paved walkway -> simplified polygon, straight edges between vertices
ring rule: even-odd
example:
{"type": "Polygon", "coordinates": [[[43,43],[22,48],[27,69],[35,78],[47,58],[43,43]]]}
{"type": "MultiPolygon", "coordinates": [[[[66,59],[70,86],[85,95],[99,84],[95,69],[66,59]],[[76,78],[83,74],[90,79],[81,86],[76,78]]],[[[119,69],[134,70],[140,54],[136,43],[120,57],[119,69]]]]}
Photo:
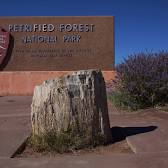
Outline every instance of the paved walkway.
{"type": "Polygon", "coordinates": [[[31,97],[20,97],[13,96],[9,97],[0,97],[0,157],[6,157],[10,158],[15,152],[18,147],[25,141],[30,134],[30,111],[31,97]]]}
{"type": "Polygon", "coordinates": [[[106,167],[115,168],[168,168],[168,135],[167,131],[168,127],[168,113],[156,110],[151,110],[151,109],[135,113],[127,113],[123,114],[109,104],[109,113],[112,130],[114,137],[116,141],[120,141],[126,139],[131,147],[135,154],[108,153],[104,154],[96,154],[92,153],[79,156],[68,156],[53,158],[43,158],[39,159],[35,158],[34,159],[28,158],[10,158],[18,148],[26,139],[30,134],[31,130],[30,121],[30,111],[31,97],[9,96],[11,97],[0,97],[0,168],[23,168],[56,168],[54,167],[63,168],[65,167],[70,168],[82,168],[86,167],[89,168],[91,167],[102,168],[106,167]],[[122,132],[124,134],[115,134],[118,132],[122,132]]]}
{"type": "MultiPolygon", "coordinates": [[[[126,114],[116,112],[115,114],[112,112],[112,107],[109,111],[110,118],[111,124],[112,127],[117,130],[121,130],[125,135],[125,137],[132,149],[135,153],[151,153],[164,152],[168,152],[168,121],[168,112],[165,112],[153,109],[141,110],[139,112],[129,113],[124,113],[126,114]],[[114,127],[117,126],[116,128],[114,127]]],[[[113,109],[114,112],[116,110],[114,109],[113,109]]]]}

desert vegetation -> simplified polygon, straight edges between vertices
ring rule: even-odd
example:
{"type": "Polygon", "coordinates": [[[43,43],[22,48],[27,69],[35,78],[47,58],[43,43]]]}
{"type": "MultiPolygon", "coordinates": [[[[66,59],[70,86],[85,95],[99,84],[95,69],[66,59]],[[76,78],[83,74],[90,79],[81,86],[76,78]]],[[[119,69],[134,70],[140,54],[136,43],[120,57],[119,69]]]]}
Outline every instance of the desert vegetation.
{"type": "Polygon", "coordinates": [[[162,51],[157,53],[151,52],[143,52],[136,54],[131,55],[126,58],[122,63],[116,66],[116,76],[114,80],[107,84],[108,97],[113,103],[115,105],[125,109],[134,110],[151,107],[163,107],[166,109],[168,102],[168,51],[162,51]]]}

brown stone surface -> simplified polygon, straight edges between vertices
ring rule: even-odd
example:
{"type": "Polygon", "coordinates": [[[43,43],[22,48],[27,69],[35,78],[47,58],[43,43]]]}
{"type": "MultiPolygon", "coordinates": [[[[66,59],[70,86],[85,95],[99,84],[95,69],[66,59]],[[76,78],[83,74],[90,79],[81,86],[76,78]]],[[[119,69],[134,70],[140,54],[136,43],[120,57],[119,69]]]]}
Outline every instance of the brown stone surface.
{"type": "Polygon", "coordinates": [[[109,108],[110,119],[111,123],[111,127],[118,126],[125,130],[130,132],[126,140],[128,140],[132,147],[136,149],[137,154],[129,153],[113,153],[108,145],[106,149],[110,151],[105,151],[101,153],[87,153],[80,155],[63,155],[57,156],[53,158],[51,157],[31,158],[9,158],[16,150],[23,141],[27,131],[30,130],[30,111],[31,97],[17,96],[11,96],[7,97],[0,97],[0,154],[0,168],[8,168],[6,167],[14,168],[53,168],[57,167],[62,168],[91,168],[89,167],[98,168],[163,168],[167,168],[168,162],[168,136],[167,132],[168,126],[168,113],[157,110],[149,109],[144,111],[131,113],[122,113],[118,112],[116,108],[109,108]],[[150,125],[154,125],[158,127],[158,128],[152,131],[144,133],[136,127],[141,127],[142,131],[145,127],[149,127],[150,125]]]}
{"type": "MultiPolygon", "coordinates": [[[[73,73],[70,71],[28,71],[20,72],[22,71],[10,72],[6,72],[6,71],[0,73],[0,96],[9,95],[32,95],[35,86],[40,84],[45,80],[52,78],[59,77],[66,74],[73,73]]],[[[106,83],[107,82],[111,80],[114,79],[115,73],[115,71],[103,71],[103,75],[105,79],[106,83]]]]}
{"type": "Polygon", "coordinates": [[[0,17],[0,24],[5,30],[10,31],[12,38],[10,41],[11,47],[11,54],[9,55],[6,63],[1,64],[1,69],[8,71],[64,71],[86,69],[95,69],[99,68],[103,70],[114,70],[114,18],[111,16],[98,16],[94,17],[0,17]],[[41,42],[44,36],[48,36],[56,37],[54,42],[41,42]],[[25,32],[31,29],[26,29],[26,25],[30,26],[31,25],[36,25],[32,32],[25,32]],[[36,37],[33,37],[33,42],[26,41],[24,36],[36,36],[36,37]],[[55,29],[51,31],[52,27],[50,24],[54,25],[55,29]],[[39,41],[37,36],[42,36],[39,41]],[[71,24],[73,27],[72,32],[71,29],[71,24]],[[64,40],[64,35],[65,36],[65,43],[64,40]]]}

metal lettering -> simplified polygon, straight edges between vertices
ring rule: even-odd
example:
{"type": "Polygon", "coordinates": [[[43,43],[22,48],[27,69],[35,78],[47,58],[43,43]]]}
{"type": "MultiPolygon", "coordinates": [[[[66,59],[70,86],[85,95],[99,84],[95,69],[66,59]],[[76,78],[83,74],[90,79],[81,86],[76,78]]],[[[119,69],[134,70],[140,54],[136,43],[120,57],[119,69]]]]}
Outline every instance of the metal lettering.
{"type": "MultiPolygon", "coordinates": [[[[55,27],[53,24],[16,24],[12,25],[9,25],[8,28],[10,32],[51,32],[55,30],[55,27]]],[[[57,26],[58,26],[58,30],[61,32],[93,32],[94,30],[94,24],[60,24],[55,26],[57,26]]]]}

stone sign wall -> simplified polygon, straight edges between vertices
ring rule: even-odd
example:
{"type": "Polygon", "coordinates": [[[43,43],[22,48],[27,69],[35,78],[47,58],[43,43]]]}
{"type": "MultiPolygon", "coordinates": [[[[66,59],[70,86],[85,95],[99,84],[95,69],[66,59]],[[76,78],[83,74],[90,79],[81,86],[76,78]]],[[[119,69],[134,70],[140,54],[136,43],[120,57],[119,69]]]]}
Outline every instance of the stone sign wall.
{"type": "Polygon", "coordinates": [[[0,17],[0,70],[7,71],[70,71],[84,69],[92,69],[99,68],[103,70],[114,70],[114,19],[112,16],[104,17],[106,16],[102,17],[0,17]]]}

